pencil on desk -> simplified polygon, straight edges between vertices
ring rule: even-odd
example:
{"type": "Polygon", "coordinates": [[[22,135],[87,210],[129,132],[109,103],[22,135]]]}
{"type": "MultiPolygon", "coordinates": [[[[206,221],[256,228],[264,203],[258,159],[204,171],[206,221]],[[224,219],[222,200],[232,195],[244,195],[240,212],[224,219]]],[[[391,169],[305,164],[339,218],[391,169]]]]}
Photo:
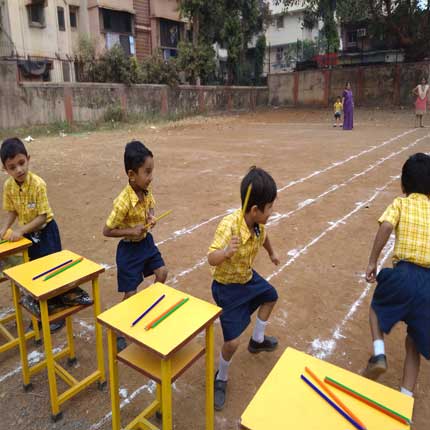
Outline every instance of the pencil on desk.
{"type": "Polygon", "coordinates": [[[145,327],[145,330],[149,330],[149,329],[154,327],[160,323],[160,322],[166,318],[189,300],[189,298],[183,298],[177,302],[160,315],[145,327]]]}
{"type": "Polygon", "coordinates": [[[367,397],[336,381],[330,377],[326,377],[325,382],[333,386],[343,392],[357,399],[371,407],[383,413],[404,424],[410,425],[411,421],[406,417],[367,397]]]}
{"type": "Polygon", "coordinates": [[[0,243],[1,244],[8,242],[10,241],[6,240],[1,240],[0,243]]]}
{"type": "Polygon", "coordinates": [[[159,303],[165,298],[165,294],[164,294],[160,297],[148,308],[130,325],[133,327],[135,325],[146,315],[159,303]]]}
{"type": "Polygon", "coordinates": [[[303,375],[301,375],[302,380],[308,384],[314,391],[328,403],[340,414],[355,427],[359,430],[364,430],[364,428],[356,422],[345,412],[337,405],[323,393],[311,382],[303,375]]]}
{"type": "Polygon", "coordinates": [[[46,281],[57,275],[74,266],[79,263],[83,260],[83,257],[81,257],[76,260],[73,261],[67,265],[62,267],[51,273],[42,280],[46,281]]]}
{"type": "Polygon", "coordinates": [[[52,268],[41,273],[37,275],[32,278],[33,281],[58,269],[68,264],[73,262],[72,258],[52,268]]]}
{"type": "Polygon", "coordinates": [[[333,392],[333,391],[329,389],[327,385],[308,367],[305,367],[305,370],[317,383],[333,400],[340,407],[354,420],[364,429],[366,429],[366,427],[361,421],[333,392]]]}

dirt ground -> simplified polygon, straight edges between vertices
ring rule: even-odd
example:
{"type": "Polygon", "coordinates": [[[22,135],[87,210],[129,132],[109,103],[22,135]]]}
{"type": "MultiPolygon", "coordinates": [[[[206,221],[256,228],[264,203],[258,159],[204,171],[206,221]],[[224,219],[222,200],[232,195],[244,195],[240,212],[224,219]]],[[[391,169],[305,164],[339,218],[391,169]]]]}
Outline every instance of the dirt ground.
{"type": "MultiPolygon", "coordinates": [[[[61,232],[64,247],[110,267],[101,278],[103,308],[107,309],[121,300],[116,288],[115,255],[117,240],[104,238],[101,232],[115,197],[126,184],[123,162],[123,145],[134,137],[143,140],[155,154],[155,176],[153,185],[158,214],[171,208],[175,212],[155,226],[154,235],[169,269],[169,284],[211,302],[211,278],[205,256],[218,221],[228,210],[239,206],[239,182],[251,165],[259,165],[272,173],[280,190],[268,231],[274,246],[281,258],[281,266],[274,267],[263,250],[257,258],[256,269],[277,287],[280,297],[267,332],[279,338],[280,348],[272,354],[249,355],[246,347],[253,325],[246,331],[231,368],[227,404],[224,410],[216,414],[216,430],[238,429],[240,416],[286,347],[291,346],[356,372],[363,370],[371,349],[368,322],[368,308],[372,290],[367,287],[363,275],[380,214],[401,191],[398,176],[405,158],[414,153],[428,151],[430,146],[430,128],[414,129],[412,112],[357,110],[354,131],[346,132],[332,127],[330,111],[281,109],[232,116],[200,117],[165,125],[135,125],[128,129],[35,139],[28,147],[31,157],[31,169],[46,180],[50,202],[61,232]]],[[[18,348],[0,356],[0,429],[73,429],[106,430],[111,428],[109,391],[101,392],[94,385],[63,405],[64,418],[56,423],[51,423],[46,371],[33,376],[34,390],[28,393],[23,392],[18,348]]],[[[174,429],[204,429],[204,363],[203,359],[177,381],[174,388],[174,429]]],[[[154,385],[143,376],[120,364],[120,381],[122,401],[122,422],[125,427],[153,398],[154,385]]],[[[93,311],[89,309],[75,316],[74,323],[78,363],[71,373],[80,380],[95,368],[93,311]]],[[[386,340],[389,369],[381,380],[383,384],[398,389],[404,355],[404,327],[398,326],[386,340]]],[[[413,429],[426,430],[430,421],[430,366],[423,361],[416,396],[413,429]]],[[[0,298],[1,312],[11,311],[12,303],[9,288],[3,283],[4,294],[0,298]]],[[[216,323],[216,364],[222,339],[220,326],[216,323]]],[[[64,329],[53,337],[56,346],[65,345],[64,329]]],[[[44,349],[30,344],[29,352],[37,360],[44,349]]],[[[391,264],[389,248],[383,252],[386,265],[391,264]]],[[[7,177],[1,173],[1,183],[7,177]]]]}

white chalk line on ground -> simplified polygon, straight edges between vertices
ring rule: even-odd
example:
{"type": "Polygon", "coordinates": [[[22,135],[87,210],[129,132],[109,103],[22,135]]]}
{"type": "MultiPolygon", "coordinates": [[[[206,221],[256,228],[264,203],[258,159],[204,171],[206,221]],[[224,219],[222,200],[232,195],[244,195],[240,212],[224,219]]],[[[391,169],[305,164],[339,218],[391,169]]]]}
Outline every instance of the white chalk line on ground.
{"type": "MultiPolygon", "coordinates": [[[[339,184],[335,184],[331,186],[324,192],[313,198],[309,198],[301,202],[299,202],[296,208],[284,214],[276,214],[267,224],[268,226],[277,224],[282,220],[286,219],[310,205],[315,203],[330,194],[346,186],[356,179],[365,175],[388,160],[408,150],[422,141],[430,137],[430,134],[417,139],[408,145],[403,147],[400,151],[393,152],[387,156],[380,159],[375,163],[370,165],[362,171],[354,174],[344,182],[339,184]]],[[[207,258],[203,257],[191,267],[180,272],[167,282],[173,285],[179,283],[179,279],[191,273],[195,270],[205,265],[207,258]]],[[[292,257],[296,259],[296,256],[292,257]]]]}
{"type": "MultiPolygon", "coordinates": [[[[383,142],[381,144],[372,146],[354,155],[350,156],[343,160],[334,162],[322,170],[317,170],[303,177],[290,182],[277,190],[280,193],[298,184],[301,184],[310,179],[325,173],[335,168],[343,165],[366,154],[370,153],[406,136],[417,131],[417,129],[412,129],[406,131],[383,142]]],[[[172,235],[157,243],[157,246],[161,245],[189,234],[193,232],[201,227],[219,219],[227,215],[237,209],[229,209],[222,213],[223,214],[216,215],[200,223],[175,231],[172,235]]]]}
{"type": "MultiPolygon", "coordinates": [[[[341,322],[334,329],[330,338],[325,340],[317,338],[312,341],[309,353],[320,359],[327,359],[335,350],[338,340],[345,337],[342,333],[346,325],[352,318],[368,294],[373,285],[367,282],[365,288],[359,297],[351,306],[348,312],[341,322]]],[[[392,235],[384,248],[382,257],[377,270],[379,271],[393,251],[395,239],[394,235],[392,235]]]]}

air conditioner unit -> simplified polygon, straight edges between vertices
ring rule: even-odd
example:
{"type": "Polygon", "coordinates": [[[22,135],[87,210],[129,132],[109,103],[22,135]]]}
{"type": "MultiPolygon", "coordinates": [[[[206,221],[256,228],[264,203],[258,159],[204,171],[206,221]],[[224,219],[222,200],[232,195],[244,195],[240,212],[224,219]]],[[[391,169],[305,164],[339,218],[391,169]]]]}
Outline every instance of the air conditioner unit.
{"type": "Polygon", "coordinates": [[[367,29],[365,28],[359,28],[361,29],[357,29],[357,37],[365,37],[367,33],[367,29]]]}

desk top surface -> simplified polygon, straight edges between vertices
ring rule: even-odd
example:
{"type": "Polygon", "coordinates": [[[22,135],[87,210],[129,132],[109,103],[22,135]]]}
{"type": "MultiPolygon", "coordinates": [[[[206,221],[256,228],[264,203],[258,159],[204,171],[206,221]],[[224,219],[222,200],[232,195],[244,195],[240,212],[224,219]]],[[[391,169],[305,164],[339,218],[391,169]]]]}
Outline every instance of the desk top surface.
{"type": "Polygon", "coordinates": [[[20,252],[28,248],[32,245],[31,241],[25,238],[22,238],[21,240],[14,242],[7,242],[0,244],[0,259],[20,252]]]}
{"type": "MultiPolygon", "coordinates": [[[[328,376],[356,391],[411,419],[413,407],[413,399],[397,391],[291,348],[287,348],[278,361],[248,406],[241,418],[241,423],[244,428],[252,430],[282,429],[291,428],[297,430],[354,430],[355,428],[304,382],[300,377],[301,373],[306,376],[314,385],[318,385],[304,370],[306,365],[322,380],[328,376]]],[[[333,387],[328,386],[344,403],[366,426],[368,430],[405,430],[409,427],[351,397],[333,387]]]]}
{"type": "Polygon", "coordinates": [[[96,278],[101,273],[105,270],[102,266],[92,261],[85,258],[78,264],[46,281],[44,280],[45,275],[36,280],[32,280],[32,278],[68,260],[74,260],[80,257],[79,255],[67,250],[64,250],[8,269],[4,271],[5,276],[20,286],[35,298],[39,300],[54,297],[62,292],[82,283],[96,278]]]}
{"type": "Polygon", "coordinates": [[[167,358],[184,344],[216,319],[221,312],[221,308],[161,283],[156,283],[126,300],[114,306],[98,316],[99,322],[120,333],[127,337],[132,341],[151,350],[163,358],[167,358]],[[179,300],[183,298],[190,298],[187,302],[155,327],[145,331],[146,326],[179,300]],[[166,297],[159,303],[133,327],[130,325],[164,293],[166,297]]]}

